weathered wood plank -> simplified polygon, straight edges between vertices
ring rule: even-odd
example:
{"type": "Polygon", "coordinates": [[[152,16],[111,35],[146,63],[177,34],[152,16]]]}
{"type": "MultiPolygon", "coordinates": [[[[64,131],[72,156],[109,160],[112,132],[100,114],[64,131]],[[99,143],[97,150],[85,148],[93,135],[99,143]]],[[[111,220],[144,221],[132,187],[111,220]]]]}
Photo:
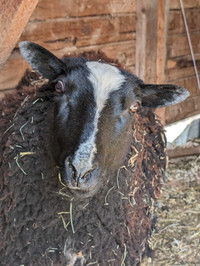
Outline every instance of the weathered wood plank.
{"type": "Polygon", "coordinates": [[[157,23],[158,1],[156,0],[151,1],[145,0],[137,0],[136,5],[136,14],[137,18],[136,33],[136,64],[135,62],[136,70],[136,75],[137,75],[146,82],[151,83],[156,83],[156,65],[157,55],[156,57],[157,49],[157,29],[157,23]]]}
{"type": "MultiPolygon", "coordinates": [[[[186,32],[184,23],[181,10],[171,10],[169,16],[169,34],[184,33],[186,32]]],[[[189,30],[190,32],[199,31],[200,29],[200,8],[197,8],[193,9],[186,9],[185,11],[186,17],[188,24],[189,30]]]]}
{"type": "MultiPolygon", "coordinates": [[[[166,123],[168,124],[190,116],[199,112],[200,112],[200,108],[199,104],[200,100],[200,95],[197,83],[192,60],[184,23],[181,10],[180,1],[178,0],[170,1],[169,32],[168,41],[168,56],[166,68],[166,82],[176,84],[184,87],[190,91],[191,96],[183,102],[179,104],[166,108],[166,123]]],[[[200,72],[200,53],[199,55],[200,47],[200,0],[193,0],[187,1],[183,0],[183,3],[191,37],[192,44],[198,69],[200,72]]]]}
{"type": "Polygon", "coordinates": [[[44,45],[49,49],[53,50],[57,50],[67,46],[70,47],[77,46],[75,47],[80,47],[99,44],[112,42],[132,40],[134,38],[135,26],[135,16],[132,14],[121,15],[112,17],[108,16],[98,17],[76,18],[70,19],[63,19],[40,22],[30,22],[25,29],[19,41],[26,40],[38,42],[42,45],[44,45]]]}
{"type": "MultiPolygon", "coordinates": [[[[185,77],[189,77],[195,75],[195,73],[193,63],[191,56],[192,55],[187,55],[189,56],[178,57],[171,59],[170,58],[167,62],[166,75],[166,80],[168,81],[177,80],[185,77]]],[[[200,74],[200,54],[195,54],[195,57],[197,68],[200,74]]]]}
{"type": "Polygon", "coordinates": [[[104,45],[97,47],[91,47],[92,50],[92,48],[97,51],[97,50],[101,50],[102,51],[109,57],[114,59],[118,59],[120,63],[121,63],[128,67],[131,66],[135,65],[135,40],[131,40],[133,41],[123,42],[121,42],[109,45],[104,45]]]}
{"type": "MultiPolygon", "coordinates": [[[[184,7],[185,8],[195,8],[200,7],[200,0],[185,0],[183,1],[184,7]]],[[[170,9],[178,9],[182,8],[180,6],[180,0],[171,0],[170,3],[170,9]]]]}
{"type": "Polygon", "coordinates": [[[123,64],[128,67],[134,65],[135,63],[135,40],[130,40],[132,41],[125,41],[113,43],[98,45],[94,45],[87,47],[80,48],[74,47],[67,47],[67,46],[62,49],[58,50],[51,50],[56,56],[61,57],[65,55],[76,53],[80,53],[86,51],[92,50],[95,51],[99,51],[99,50],[105,53],[108,57],[119,60],[119,62],[123,64]]]}
{"type": "Polygon", "coordinates": [[[0,91],[5,89],[9,89],[14,87],[16,86],[23,75],[26,69],[30,67],[29,66],[28,64],[22,57],[18,56],[10,56],[10,58],[9,58],[4,66],[4,67],[0,73],[0,91]]]}
{"type": "MultiPolygon", "coordinates": [[[[174,35],[174,34],[168,36],[168,58],[179,57],[179,56],[190,55],[190,50],[187,37],[186,34],[174,35]]],[[[194,53],[199,53],[200,49],[200,31],[196,32],[192,32],[190,36],[191,36],[191,40],[193,47],[194,53]]]]}
{"type": "Polygon", "coordinates": [[[2,0],[0,3],[0,23],[1,27],[0,44],[0,71],[10,54],[22,32],[32,13],[38,1],[39,0],[2,0]]]}
{"type": "Polygon", "coordinates": [[[171,158],[177,158],[187,156],[196,155],[200,154],[200,146],[192,146],[192,144],[190,145],[185,145],[184,147],[180,146],[177,146],[177,147],[173,149],[171,148],[172,149],[167,149],[167,153],[170,159],[171,158]]]}
{"type": "MultiPolygon", "coordinates": [[[[157,56],[156,65],[156,83],[160,84],[165,83],[166,79],[166,70],[165,72],[166,67],[167,47],[167,36],[169,7],[169,0],[161,0],[159,1],[158,2],[158,12],[157,33],[157,53],[156,58],[157,56]]],[[[160,108],[156,110],[157,117],[158,116],[159,117],[161,121],[165,124],[165,108],[160,108]]]]}
{"type": "Polygon", "coordinates": [[[169,124],[180,120],[188,117],[199,113],[200,111],[200,95],[196,95],[188,98],[183,102],[176,105],[171,106],[166,108],[166,124],[169,124]]]}
{"type": "Polygon", "coordinates": [[[120,0],[122,1],[116,0],[100,0],[102,1],[96,0],[59,0],[55,1],[49,0],[40,0],[30,20],[42,20],[60,18],[73,17],[92,16],[109,14],[130,13],[135,12],[135,6],[136,0],[120,0]]]}
{"type": "Polygon", "coordinates": [[[195,75],[194,67],[192,65],[191,67],[187,67],[181,68],[177,67],[171,68],[166,70],[166,80],[169,84],[171,81],[171,83],[181,79],[189,77],[195,75]]]}
{"type": "Polygon", "coordinates": [[[165,81],[165,68],[166,64],[167,48],[166,50],[167,44],[167,36],[168,22],[169,4],[169,0],[160,0],[158,3],[158,17],[157,36],[157,58],[156,65],[157,63],[156,74],[156,82],[159,83],[164,83],[165,81]]]}
{"type": "MultiPolygon", "coordinates": [[[[143,1],[138,0],[136,3],[136,13],[137,17],[136,34],[136,74],[141,78],[147,83],[165,83],[165,76],[166,54],[166,37],[168,21],[169,1],[167,0],[154,1],[142,0],[143,1]]],[[[164,124],[165,118],[165,110],[163,108],[156,110],[156,113],[164,124]]]]}
{"type": "MultiPolygon", "coordinates": [[[[93,50],[97,51],[100,50],[104,52],[107,56],[111,58],[118,59],[120,63],[125,64],[123,65],[130,66],[130,71],[135,71],[133,66],[135,62],[135,40],[130,41],[114,43],[103,45],[99,45],[87,47],[78,50],[75,46],[73,49],[66,47],[61,50],[55,51],[57,50],[50,50],[54,53],[59,57],[61,57],[65,54],[68,54],[76,52],[82,52],[87,50],[93,50]]],[[[19,52],[15,52],[8,60],[0,74],[0,90],[5,89],[12,88],[16,86],[21,78],[25,71],[29,66],[24,59],[20,56],[19,52]]]]}

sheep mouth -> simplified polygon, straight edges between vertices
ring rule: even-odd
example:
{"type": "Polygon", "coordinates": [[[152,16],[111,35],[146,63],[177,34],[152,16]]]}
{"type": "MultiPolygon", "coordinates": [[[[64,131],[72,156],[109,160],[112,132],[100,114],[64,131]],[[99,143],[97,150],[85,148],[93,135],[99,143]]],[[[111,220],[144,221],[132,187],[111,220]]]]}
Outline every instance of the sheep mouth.
{"type": "Polygon", "coordinates": [[[66,165],[65,168],[61,170],[61,179],[71,193],[76,195],[80,197],[88,197],[93,196],[100,186],[101,184],[101,169],[97,167],[95,167],[91,169],[82,175],[78,174],[74,168],[71,164],[68,164],[66,168],[66,165]]]}

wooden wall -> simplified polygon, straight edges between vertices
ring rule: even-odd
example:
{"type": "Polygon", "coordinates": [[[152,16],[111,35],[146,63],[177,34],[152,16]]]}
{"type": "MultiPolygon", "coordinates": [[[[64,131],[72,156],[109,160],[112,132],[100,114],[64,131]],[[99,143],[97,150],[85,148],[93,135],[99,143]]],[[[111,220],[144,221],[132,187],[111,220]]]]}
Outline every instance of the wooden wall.
{"type": "MultiPolygon", "coordinates": [[[[130,70],[134,71],[135,59],[135,37],[136,19],[135,10],[136,0],[60,0],[39,0],[38,4],[22,34],[19,41],[27,40],[37,42],[53,52],[58,56],[61,56],[76,51],[90,50],[91,49],[104,51],[110,57],[118,59],[122,63],[127,65],[130,70]]],[[[16,85],[23,74],[28,65],[20,55],[17,44],[11,55],[0,74],[0,88],[1,94],[16,85]]]]}
{"type": "MultiPolygon", "coordinates": [[[[173,83],[189,89],[191,96],[184,102],[174,106],[162,110],[158,110],[158,113],[163,119],[168,124],[200,112],[200,92],[198,88],[183,20],[179,0],[138,0],[44,0],[39,0],[38,4],[31,17],[9,59],[0,73],[0,95],[14,87],[18,82],[28,65],[19,53],[18,44],[20,41],[27,40],[37,42],[53,52],[58,56],[66,55],[75,51],[94,50],[101,50],[106,53],[109,57],[118,59],[122,63],[126,65],[132,72],[138,72],[138,67],[145,65],[142,59],[152,56],[156,60],[151,60],[150,63],[146,62],[146,69],[144,80],[151,74],[153,69],[156,68],[155,74],[151,82],[164,83],[173,83]],[[151,49],[152,40],[157,41],[156,48],[154,43],[151,49]],[[165,34],[165,22],[169,27],[165,34]],[[140,49],[142,57],[138,56],[140,49]],[[136,27],[136,15],[138,18],[136,27]]],[[[183,0],[196,60],[199,72],[200,72],[200,0],[183,0]]]]}
{"type": "MultiPolygon", "coordinates": [[[[170,0],[169,20],[169,24],[168,31],[166,72],[166,82],[183,86],[189,90],[191,95],[187,100],[182,103],[166,108],[166,123],[168,124],[173,122],[187,117],[200,112],[200,91],[198,87],[193,65],[192,60],[185,28],[182,16],[179,0],[170,0]]],[[[199,73],[200,73],[200,0],[183,0],[183,2],[190,32],[193,48],[199,73]]]]}

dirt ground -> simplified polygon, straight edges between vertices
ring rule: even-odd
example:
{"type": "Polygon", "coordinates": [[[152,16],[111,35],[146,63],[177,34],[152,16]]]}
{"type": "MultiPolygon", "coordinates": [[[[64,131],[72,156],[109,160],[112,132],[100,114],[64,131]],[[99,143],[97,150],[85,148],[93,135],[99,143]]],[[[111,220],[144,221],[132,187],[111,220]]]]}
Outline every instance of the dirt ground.
{"type": "Polygon", "coordinates": [[[186,266],[200,265],[200,156],[194,156],[192,157],[187,157],[180,159],[172,159],[169,163],[166,183],[163,184],[162,197],[158,203],[157,211],[158,217],[157,232],[154,232],[150,246],[155,250],[154,260],[146,259],[141,266],[156,266],[188,265],[186,266]]]}

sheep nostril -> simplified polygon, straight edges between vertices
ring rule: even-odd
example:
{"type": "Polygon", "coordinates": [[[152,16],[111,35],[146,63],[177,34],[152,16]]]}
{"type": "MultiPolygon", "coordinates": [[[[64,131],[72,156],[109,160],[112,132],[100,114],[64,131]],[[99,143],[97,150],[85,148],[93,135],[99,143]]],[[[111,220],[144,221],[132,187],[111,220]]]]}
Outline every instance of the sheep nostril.
{"type": "Polygon", "coordinates": [[[77,172],[75,168],[71,162],[70,159],[67,159],[65,162],[65,168],[67,180],[71,181],[72,182],[77,180],[77,172]]]}
{"type": "Polygon", "coordinates": [[[85,182],[86,181],[91,177],[91,172],[93,170],[91,170],[87,172],[86,172],[82,178],[85,182]]]}
{"type": "Polygon", "coordinates": [[[99,181],[100,172],[100,168],[93,168],[91,169],[82,175],[80,175],[77,181],[77,186],[82,189],[86,190],[97,187],[99,183],[100,185],[101,183],[100,179],[99,181]]]}

